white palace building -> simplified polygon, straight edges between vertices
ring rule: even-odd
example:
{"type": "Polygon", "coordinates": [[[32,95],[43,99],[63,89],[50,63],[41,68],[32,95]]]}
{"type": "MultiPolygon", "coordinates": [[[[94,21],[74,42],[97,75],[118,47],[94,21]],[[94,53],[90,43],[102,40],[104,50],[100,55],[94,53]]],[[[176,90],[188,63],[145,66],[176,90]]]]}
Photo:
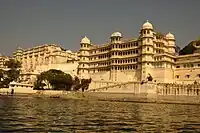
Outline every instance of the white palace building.
{"type": "MultiPolygon", "coordinates": [[[[32,48],[27,50],[19,49],[14,53],[14,57],[22,62],[22,72],[21,81],[25,81],[31,83],[35,80],[30,76],[36,75],[42,72],[52,68],[59,69],[71,74],[76,75],[80,78],[92,78],[92,82],[111,83],[117,83],[133,81],[141,81],[146,79],[149,73],[153,78],[154,82],[161,83],[175,83],[188,84],[200,81],[200,53],[198,49],[194,54],[189,55],[185,55],[179,56],[176,52],[176,47],[175,36],[170,32],[165,35],[163,35],[155,31],[153,25],[147,21],[142,25],[139,36],[136,38],[127,39],[123,39],[122,33],[118,32],[114,32],[110,37],[110,42],[102,45],[96,45],[91,42],[87,37],[82,38],[80,45],[80,49],[78,52],[74,53],[68,50],[66,50],[57,45],[45,45],[37,47],[32,48]]],[[[200,48],[199,44],[195,43],[193,44],[197,49],[200,48]]]]}

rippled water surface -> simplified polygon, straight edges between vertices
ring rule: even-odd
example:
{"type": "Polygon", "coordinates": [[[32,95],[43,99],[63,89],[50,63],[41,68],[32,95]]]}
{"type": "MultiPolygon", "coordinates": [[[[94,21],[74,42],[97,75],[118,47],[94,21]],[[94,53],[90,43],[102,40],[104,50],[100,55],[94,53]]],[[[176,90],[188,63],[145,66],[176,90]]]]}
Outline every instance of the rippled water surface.
{"type": "Polygon", "coordinates": [[[126,132],[182,132],[187,131],[196,132],[200,132],[200,106],[196,105],[189,105],[167,104],[156,104],[121,102],[92,101],[77,100],[55,99],[45,98],[23,97],[15,96],[13,97],[0,97],[0,132],[45,132],[43,133],[52,132],[63,132],[67,133],[74,132],[119,132],[121,133],[126,132]]]}

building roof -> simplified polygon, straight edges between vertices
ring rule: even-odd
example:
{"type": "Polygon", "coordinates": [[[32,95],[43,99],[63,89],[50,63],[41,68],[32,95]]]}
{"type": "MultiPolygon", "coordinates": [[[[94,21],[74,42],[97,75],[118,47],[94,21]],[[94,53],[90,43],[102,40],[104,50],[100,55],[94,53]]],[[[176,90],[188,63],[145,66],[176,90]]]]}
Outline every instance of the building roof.
{"type": "Polygon", "coordinates": [[[81,39],[81,43],[90,44],[91,43],[89,39],[85,36],[85,37],[81,39]]]}
{"type": "Polygon", "coordinates": [[[174,40],[175,38],[173,34],[169,32],[166,36],[166,39],[170,39],[174,40]]]}
{"type": "Polygon", "coordinates": [[[142,29],[153,29],[153,27],[151,23],[147,20],[144,24],[143,23],[142,29]]]}
{"type": "Polygon", "coordinates": [[[119,32],[115,32],[111,34],[111,37],[122,37],[122,34],[119,32]]]}

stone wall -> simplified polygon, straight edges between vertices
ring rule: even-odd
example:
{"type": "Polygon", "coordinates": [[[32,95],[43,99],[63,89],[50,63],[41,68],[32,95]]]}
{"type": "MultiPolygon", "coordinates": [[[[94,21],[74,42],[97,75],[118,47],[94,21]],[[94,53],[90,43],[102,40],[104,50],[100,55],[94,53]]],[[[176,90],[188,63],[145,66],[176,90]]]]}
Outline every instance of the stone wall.
{"type": "Polygon", "coordinates": [[[68,93],[67,91],[63,91],[51,90],[38,90],[34,93],[38,95],[52,96],[58,96],[68,93]]]}
{"type": "Polygon", "coordinates": [[[197,82],[200,82],[200,68],[177,68],[175,71],[175,80],[177,83],[190,84],[194,83],[195,79],[197,82]],[[189,76],[189,77],[187,76],[188,74],[189,76]]]}
{"type": "Polygon", "coordinates": [[[84,93],[84,98],[87,99],[94,100],[111,101],[119,101],[124,102],[122,101],[129,102],[137,102],[161,103],[165,103],[169,104],[170,103],[187,104],[200,104],[200,97],[198,96],[164,96],[152,95],[144,93],[135,94],[133,93],[115,93],[97,92],[87,92],[89,93],[84,93]]]}
{"type": "MultiPolygon", "coordinates": [[[[30,94],[43,95],[47,96],[62,95],[70,92],[64,91],[48,90],[34,90],[31,88],[15,87],[14,90],[14,94],[30,94]]],[[[11,88],[1,88],[0,90],[0,94],[7,95],[7,94],[11,94],[11,88]]]]}
{"type": "Polygon", "coordinates": [[[93,81],[102,81],[100,80],[105,81],[110,81],[110,71],[105,71],[107,72],[100,72],[94,73],[90,73],[89,76],[93,81]]]}
{"type": "Polygon", "coordinates": [[[0,88],[0,94],[4,94],[2,95],[6,94],[10,94],[11,90],[8,88],[0,88]]]}
{"type": "MultiPolygon", "coordinates": [[[[14,87],[14,93],[17,94],[33,94],[37,92],[37,90],[33,90],[32,88],[16,87],[15,89],[14,87]]],[[[0,94],[10,94],[11,92],[11,88],[1,88],[0,90],[0,94]]]]}

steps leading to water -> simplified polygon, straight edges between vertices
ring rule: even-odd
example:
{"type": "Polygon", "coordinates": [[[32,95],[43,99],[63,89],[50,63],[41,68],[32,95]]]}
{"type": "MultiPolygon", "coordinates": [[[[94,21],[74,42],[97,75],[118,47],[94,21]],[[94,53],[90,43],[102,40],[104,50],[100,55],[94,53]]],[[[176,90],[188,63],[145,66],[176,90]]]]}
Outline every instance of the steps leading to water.
{"type": "Polygon", "coordinates": [[[127,85],[134,84],[132,85],[136,84],[139,85],[140,83],[141,82],[137,82],[129,81],[130,82],[117,83],[117,84],[105,86],[93,89],[86,90],[89,92],[99,91],[103,91],[106,90],[116,87],[121,87],[125,85],[127,85]]]}

